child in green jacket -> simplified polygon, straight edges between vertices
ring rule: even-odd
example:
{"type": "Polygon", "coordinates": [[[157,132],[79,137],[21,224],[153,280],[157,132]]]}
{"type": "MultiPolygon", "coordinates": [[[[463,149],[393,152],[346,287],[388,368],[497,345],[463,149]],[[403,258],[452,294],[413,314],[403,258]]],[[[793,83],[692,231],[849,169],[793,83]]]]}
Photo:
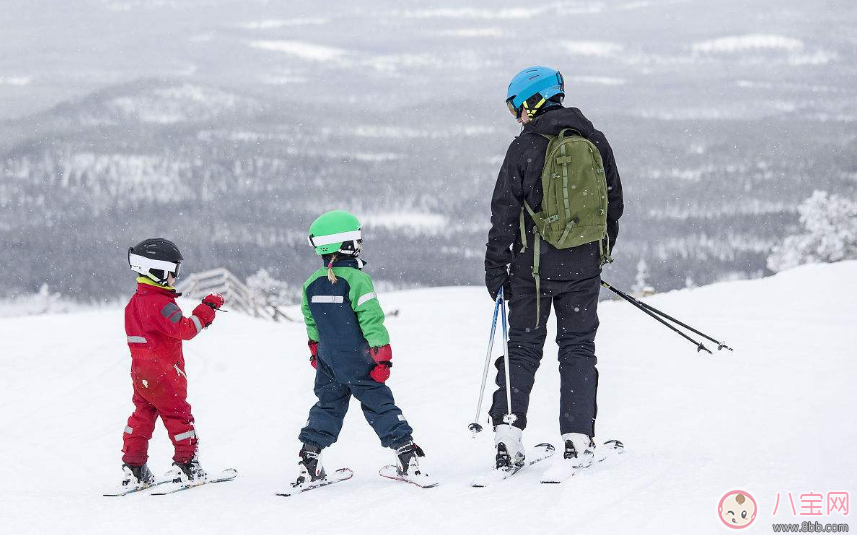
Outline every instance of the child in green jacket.
{"type": "Polygon", "coordinates": [[[298,437],[304,446],[300,449],[299,475],[292,487],[315,486],[327,477],[321,462],[321,451],[337,441],[352,394],[360,401],[365,417],[380,438],[382,446],[395,449],[397,457],[397,477],[425,486],[429,476],[420,470],[418,458],[424,456],[422,449],[413,442],[411,427],[395,403],[392,392],[385,382],[390,376],[392,354],[389,335],[384,325],[384,315],[377,298],[370,276],[362,271],[363,263],[359,258],[362,242],[361,225],[355,216],[345,211],[332,211],[319,216],[310,227],[309,242],[322,257],[325,266],[312,274],[303,286],[302,304],[311,354],[310,363],[316,370],[314,391],[319,401],[310,409],[308,422],[298,437]]]}

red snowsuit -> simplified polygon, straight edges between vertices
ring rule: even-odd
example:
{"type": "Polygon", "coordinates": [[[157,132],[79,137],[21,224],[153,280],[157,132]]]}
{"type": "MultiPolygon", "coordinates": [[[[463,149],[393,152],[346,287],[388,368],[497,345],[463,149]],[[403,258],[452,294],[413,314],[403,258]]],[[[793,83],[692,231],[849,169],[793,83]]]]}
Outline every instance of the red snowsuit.
{"type": "Polygon", "coordinates": [[[191,407],[187,401],[187,379],[182,351],[182,341],[194,338],[213,318],[213,311],[205,319],[194,315],[186,319],[175,301],[176,294],[174,290],[148,283],[142,277],[138,282],[137,290],[125,309],[125,327],[132,359],[131,372],[134,391],[132,399],[136,409],[129,419],[124,433],[123,462],[132,465],[143,465],[147,460],[148,443],[152,435],[157,417],[160,416],[175,447],[174,462],[187,464],[194,456],[198,447],[191,407]]]}

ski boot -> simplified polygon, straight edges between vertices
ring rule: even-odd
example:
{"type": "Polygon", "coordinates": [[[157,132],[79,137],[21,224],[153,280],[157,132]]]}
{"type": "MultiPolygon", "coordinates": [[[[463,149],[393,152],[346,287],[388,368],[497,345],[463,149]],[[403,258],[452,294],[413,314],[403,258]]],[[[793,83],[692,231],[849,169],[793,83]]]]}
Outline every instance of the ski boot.
{"type": "Polygon", "coordinates": [[[563,454],[563,460],[570,463],[570,465],[576,468],[586,468],[592,465],[594,458],[594,454],[595,444],[593,439],[585,434],[577,433],[569,433],[562,436],[565,442],[565,450],[563,454]]]}
{"type": "MultiPolygon", "coordinates": [[[[522,442],[522,430],[509,424],[500,424],[495,426],[495,434],[494,441],[496,450],[495,463],[493,469],[473,480],[471,487],[484,487],[492,485],[504,480],[514,475],[526,465],[524,449],[522,442]]],[[[540,444],[536,448],[544,446],[540,444]]]]}
{"type": "Polygon", "coordinates": [[[296,481],[292,483],[292,487],[300,487],[317,481],[326,479],[327,476],[322,464],[322,449],[314,445],[304,444],[299,453],[300,460],[299,463],[299,473],[296,481]]]}
{"type": "Polygon", "coordinates": [[[495,445],[497,449],[495,460],[495,470],[510,471],[518,469],[524,465],[525,459],[524,448],[522,442],[522,430],[516,427],[505,424],[496,425],[495,432],[495,445]]]}
{"type": "Polygon", "coordinates": [[[155,477],[145,463],[140,466],[135,466],[123,463],[122,467],[123,471],[123,475],[122,488],[132,488],[143,489],[152,486],[155,482],[155,477]]]}
{"type": "Polygon", "coordinates": [[[191,461],[184,463],[173,462],[173,466],[176,467],[172,470],[173,482],[187,485],[191,485],[205,483],[207,476],[206,472],[201,467],[198,460],[195,456],[191,461]]]}
{"type": "Polygon", "coordinates": [[[397,472],[401,477],[420,476],[421,472],[418,460],[419,457],[425,457],[424,451],[419,446],[412,442],[396,449],[397,463],[397,472]]]}
{"type": "Polygon", "coordinates": [[[595,444],[592,438],[584,434],[576,433],[569,433],[562,435],[565,443],[565,448],[562,459],[557,460],[552,466],[545,471],[541,481],[544,483],[559,483],[573,476],[576,471],[587,468],[593,464],[595,455],[595,444]]]}
{"type": "MultiPolygon", "coordinates": [[[[418,459],[425,456],[424,451],[416,443],[410,442],[400,447],[395,449],[397,462],[396,467],[396,479],[412,483],[423,488],[430,488],[439,484],[432,477],[421,468],[418,459]]],[[[391,476],[382,473],[386,478],[391,476]]]]}

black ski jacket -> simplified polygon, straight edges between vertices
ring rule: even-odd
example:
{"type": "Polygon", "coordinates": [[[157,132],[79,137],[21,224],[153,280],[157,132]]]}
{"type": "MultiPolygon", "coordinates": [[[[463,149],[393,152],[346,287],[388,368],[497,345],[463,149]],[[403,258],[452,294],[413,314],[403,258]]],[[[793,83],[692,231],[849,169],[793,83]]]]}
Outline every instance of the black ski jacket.
{"type": "MultiPolygon", "coordinates": [[[[556,107],[546,111],[524,127],[520,135],[512,141],[500,170],[491,201],[492,214],[485,261],[486,271],[511,264],[512,271],[531,272],[533,263],[533,223],[528,213],[524,213],[528,248],[522,255],[519,219],[524,199],[536,211],[540,210],[542,195],[541,178],[548,141],[540,134],[557,135],[565,128],[571,128],[595,144],[602,156],[608,191],[607,226],[611,244],[615,243],[619,229],[618,221],[624,210],[622,187],[612,150],[604,134],[595,128],[579,109],[556,107]]],[[[540,273],[542,278],[568,280],[591,277],[599,273],[599,246],[596,242],[569,249],[559,250],[542,240],[541,247],[540,273]]]]}

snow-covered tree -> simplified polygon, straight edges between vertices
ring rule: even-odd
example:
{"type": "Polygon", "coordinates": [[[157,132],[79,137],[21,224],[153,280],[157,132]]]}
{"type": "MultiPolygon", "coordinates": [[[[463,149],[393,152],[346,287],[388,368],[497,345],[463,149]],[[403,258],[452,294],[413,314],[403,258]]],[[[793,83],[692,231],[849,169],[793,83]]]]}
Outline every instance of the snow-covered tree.
{"type": "Polygon", "coordinates": [[[635,283],[631,289],[632,293],[644,296],[654,294],[654,289],[649,285],[647,281],[649,274],[648,266],[644,258],[641,257],[637,265],[637,272],[635,278],[635,283]]]}
{"type": "Polygon", "coordinates": [[[806,231],[802,234],[787,237],[782,245],[775,246],[767,260],[767,267],[774,271],[780,271],[804,264],[813,263],[827,263],[850,259],[857,259],[857,201],[823,191],[815,191],[812,196],[804,201],[799,207],[800,221],[806,231]]]}
{"type": "Polygon", "coordinates": [[[253,293],[258,302],[277,306],[293,304],[300,300],[300,291],[287,283],[276,279],[265,269],[260,269],[257,273],[249,277],[246,282],[247,285],[253,293]]]}
{"type": "Polygon", "coordinates": [[[39,292],[36,295],[34,299],[34,304],[40,309],[38,313],[47,314],[57,312],[57,308],[56,306],[59,302],[61,297],[60,294],[51,292],[47,283],[41,285],[39,292]]]}

